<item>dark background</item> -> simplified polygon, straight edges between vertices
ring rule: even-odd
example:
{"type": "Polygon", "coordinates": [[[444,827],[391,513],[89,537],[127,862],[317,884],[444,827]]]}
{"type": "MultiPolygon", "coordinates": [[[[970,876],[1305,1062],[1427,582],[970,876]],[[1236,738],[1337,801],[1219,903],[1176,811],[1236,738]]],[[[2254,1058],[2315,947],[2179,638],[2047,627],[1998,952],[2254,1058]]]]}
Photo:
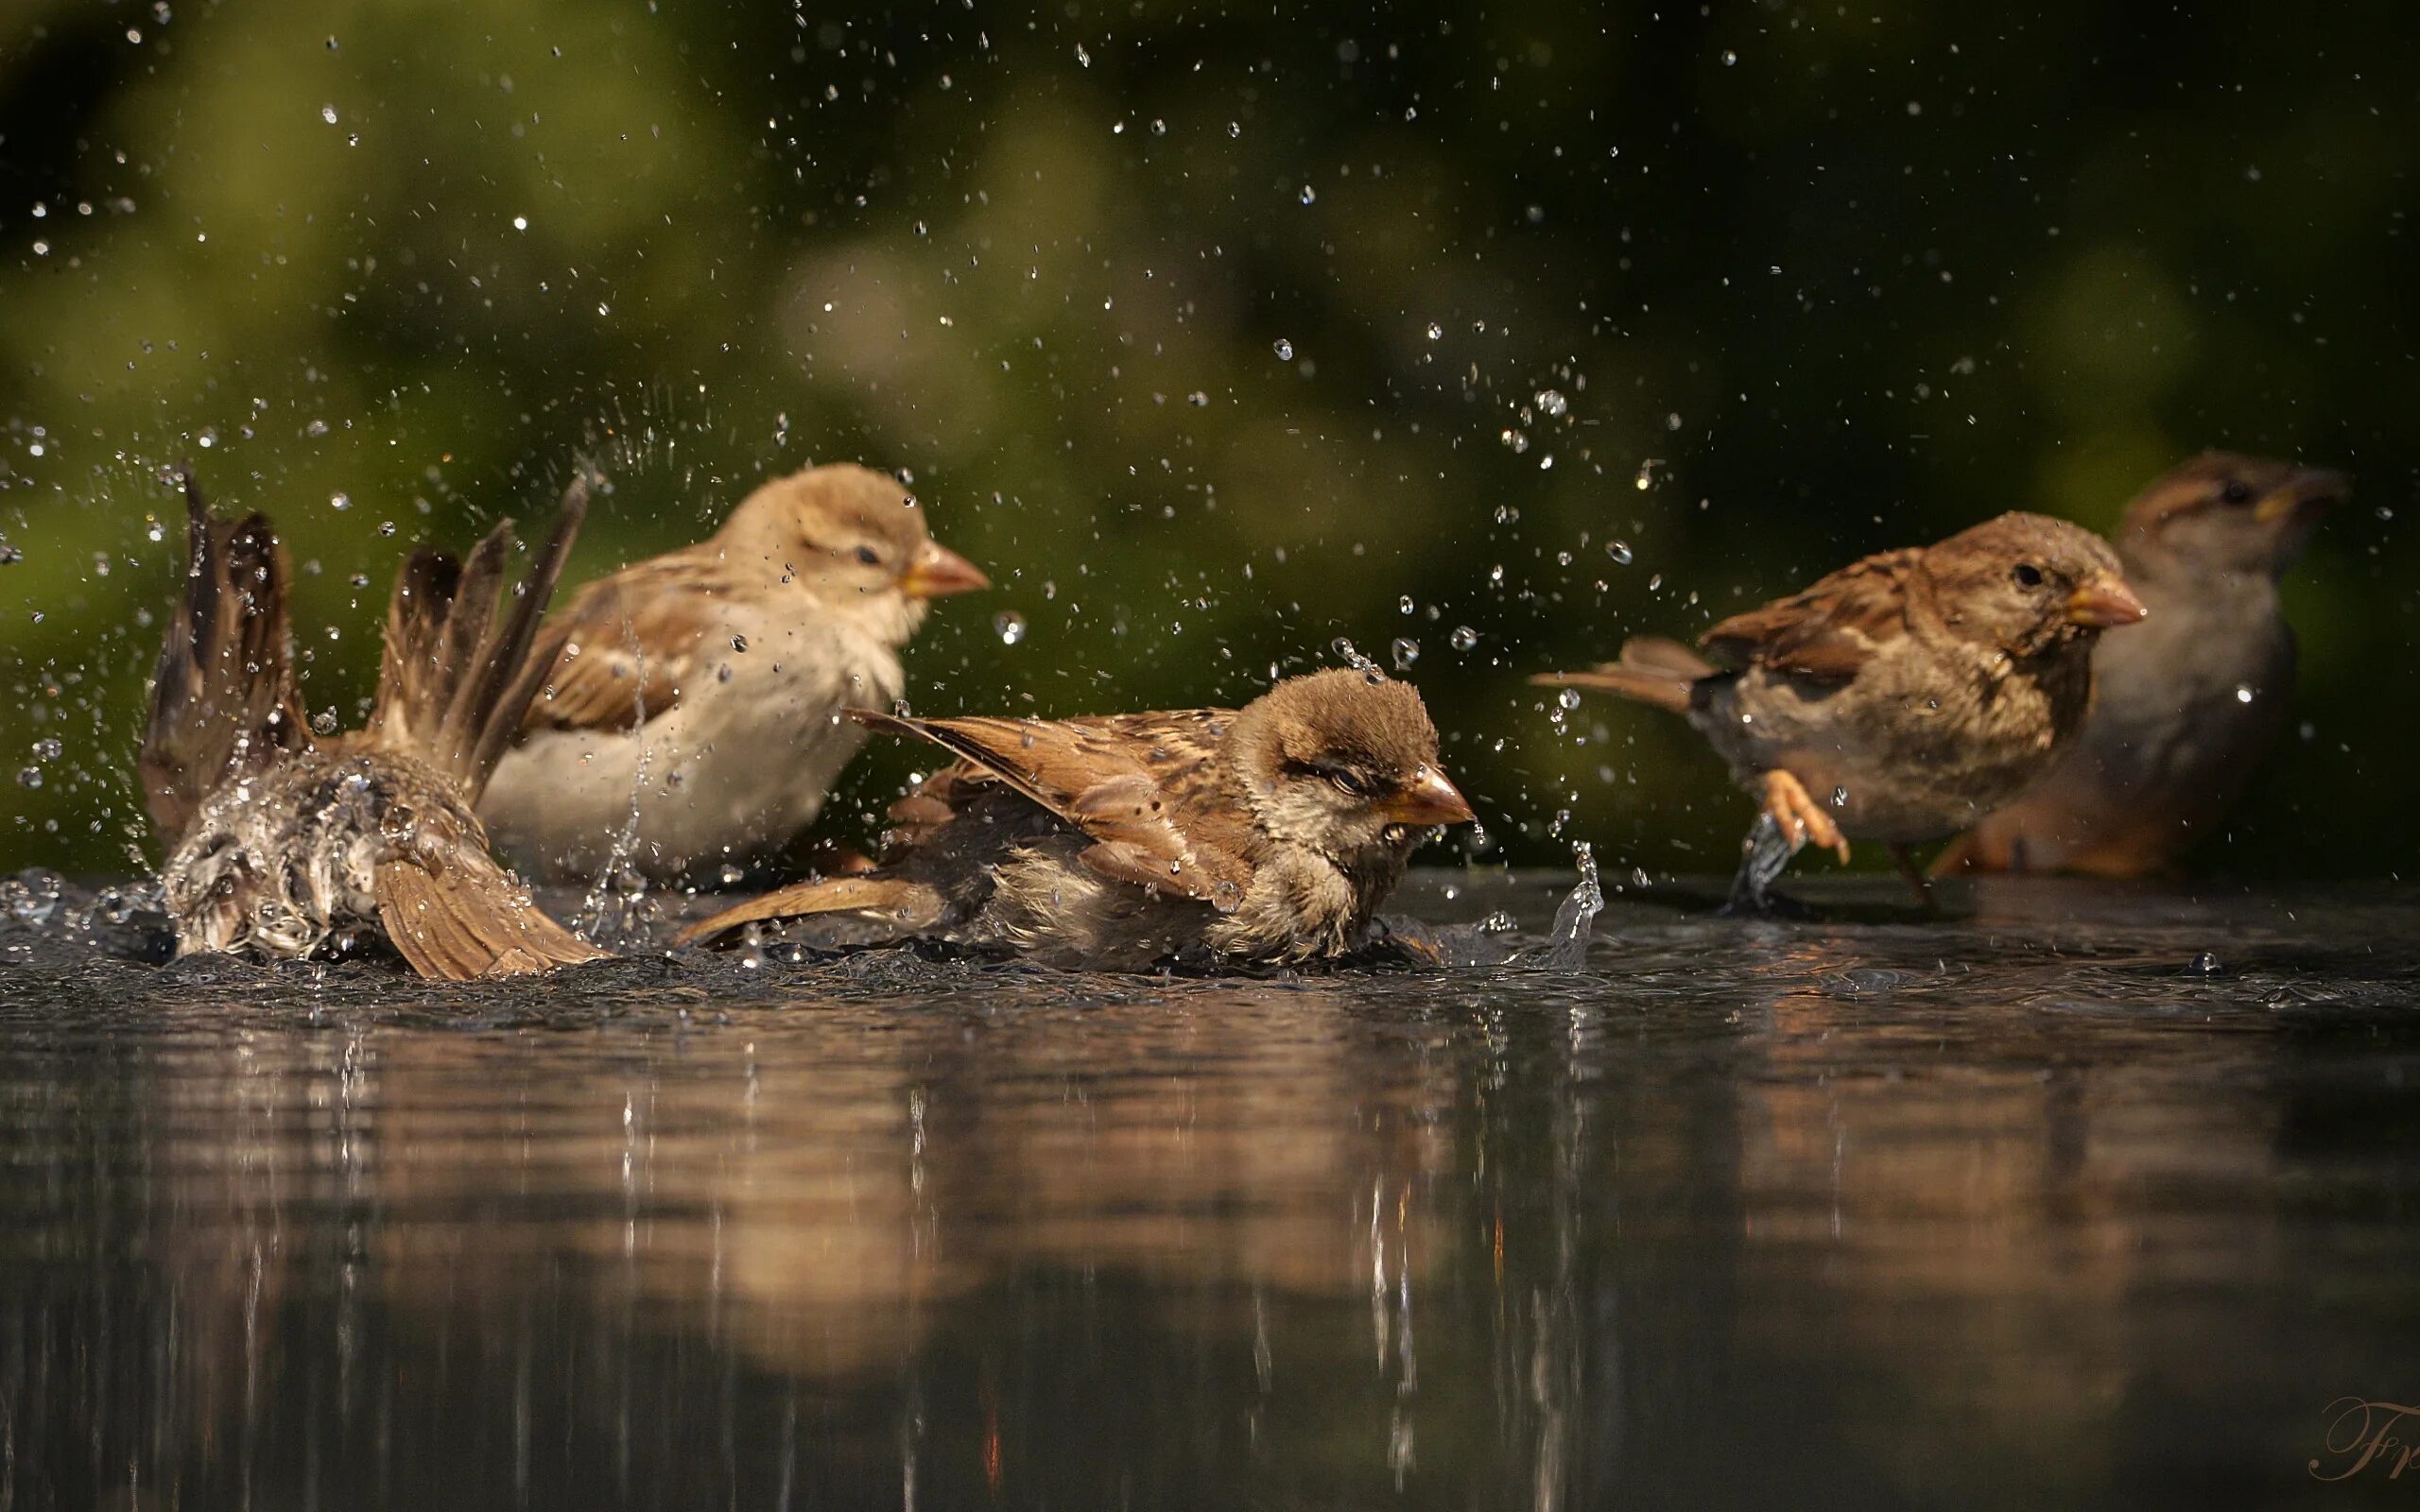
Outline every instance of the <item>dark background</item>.
{"type": "MultiPolygon", "coordinates": [[[[375,618],[411,542],[466,543],[493,514],[541,512],[579,456],[614,479],[579,547],[578,576],[699,536],[762,476],[848,456],[908,472],[942,538],[993,571],[995,592],[942,604],[908,660],[917,708],[1080,712],[1249,698],[1282,668],[1417,641],[1413,670],[1488,826],[1461,847],[1552,861],[1559,812],[1617,868],[1724,870],[1748,809],[1678,722],[1599,699],[1559,727],[1526,674],[1607,656],[1632,631],[1686,633],[1870,550],[1934,538],[2005,507],[2041,507],[2104,527],[2144,479],[2210,444],[2340,465],[2358,484],[2288,591],[2305,649],[2303,718],[2204,868],[2327,876],[2394,871],[2420,840],[2420,808],[2393,799],[2420,704],[2408,503],[2414,480],[2413,31],[2405,7],[1824,5],[1353,8],[1234,14],[1167,5],[824,7],[538,0],[451,6],[14,0],[0,22],[0,866],[124,871],[145,840],[130,771],[143,690],[182,532],[161,471],[190,460],[225,506],[271,508],[302,569],[297,619],[311,706],[355,717],[376,664],[375,618]]],[[[827,826],[858,835],[915,753],[861,763],[827,826]]]]}

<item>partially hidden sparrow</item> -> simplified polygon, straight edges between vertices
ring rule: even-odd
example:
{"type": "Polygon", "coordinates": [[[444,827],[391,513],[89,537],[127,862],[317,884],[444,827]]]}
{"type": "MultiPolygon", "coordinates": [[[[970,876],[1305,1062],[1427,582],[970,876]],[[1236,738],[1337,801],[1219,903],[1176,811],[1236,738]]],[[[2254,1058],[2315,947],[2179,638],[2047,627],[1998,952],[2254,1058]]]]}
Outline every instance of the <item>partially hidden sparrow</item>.
{"type": "Polygon", "coordinates": [[[1958,870],[2067,870],[2121,878],[2167,870],[2184,850],[2212,831],[2234,804],[2289,718],[2295,680],[2296,643],[2282,615],[2277,584],[2298,560],[2322,514],[2349,490],[2346,478],[2332,471],[2214,452],[2184,464],[2152,483],[2129,505],[2113,541],[2127,577],[2152,613],[2142,629],[2106,641],[2094,654],[2099,700],[2075,748],[2047,779],[1962,835],[1935,864],[1935,874],[1958,870]]]}
{"type": "Polygon", "coordinates": [[[147,806],[170,849],[162,875],[179,954],[237,953],[273,959],[308,957],[338,935],[383,936],[422,976],[453,979],[538,971],[602,954],[536,908],[525,887],[493,859],[473,806],[545,669],[528,657],[539,619],[585,510],[585,485],[567,491],[551,535],[518,585],[505,587],[510,524],[499,524],[465,560],[420,550],[401,569],[389,607],[380,677],[369,726],[327,740],[314,737],[296,696],[288,631],[289,568],[267,518],[256,512],[233,524],[215,517],[188,477],[189,555],[181,601],[165,633],[139,767],[147,806]]]}
{"type": "Polygon", "coordinates": [[[931,539],[919,504],[897,480],[854,463],[814,468],[755,489],[708,541],[630,566],[579,589],[547,623],[539,648],[553,669],[489,786],[479,811],[502,846],[539,874],[558,881],[593,875],[618,858],[651,879],[668,881],[780,852],[817,817],[838,773],[863,744],[863,730],[840,715],[844,707],[890,705],[905,690],[899,653],[924,620],[929,599],[989,586],[981,571],[931,539]]]}
{"type": "Polygon", "coordinates": [[[928,936],[1011,951],[1057,967],[1132,971],[1288,963],[1341,955],[1363,943],[1374,914],[1402,880],[1409,853],[1433,827],[1471,820],[1473,812],[1440,767],[1438,736],[1414,688],[1361,670],[1337,669],[1287,679],[1240,710],[1197,710],[1057,720],[975,717],[923,720],[857,712],[867,727],[929,740],[958,756],[892,808],[884,861],[872,872],[783,888],[692,926],[683,941],[714,940],[753,921],[849,915],[889,937],[928,936]]]}
{"type": "Polygon", "coordinates": [[[1669,640],[1634,639],[1614,664],[1533,680],[1602,690],[1685,715],[1762,807],[1732,900],[1735,908],[1765,908],[1768,887],[1793,851],[1809,841],[1847,858],[1849,838],[1879,840],[1931,906],[1909,848],[1967,827],[2039,779],[2077,737],[2092,701],[2092,647],[2102,630],[2141,621],[2146,613],[2106,541],[2066,521],[2011,512],[1928,546],[1879,553],[1823,578],[1804,592],[1718,623],[1700,639],[1710,661],[1669,640]]]}

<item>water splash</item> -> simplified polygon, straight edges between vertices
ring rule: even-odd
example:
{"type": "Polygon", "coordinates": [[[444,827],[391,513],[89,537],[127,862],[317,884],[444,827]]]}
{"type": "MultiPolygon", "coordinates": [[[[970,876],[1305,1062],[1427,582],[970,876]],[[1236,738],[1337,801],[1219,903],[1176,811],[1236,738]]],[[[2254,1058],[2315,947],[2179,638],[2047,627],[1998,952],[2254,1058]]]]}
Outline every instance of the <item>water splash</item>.
{"type": "Polygon", "coordinates": [[[1601,912],[1605,902],[1591,844],[1581,840],[1572,846],[1579,882],[1558,908],[1547,942],[1520,953],[1514,959],[1517,964],[1566,971],[1578,970],[1584,965],[1595,919],[1601,912]]]}

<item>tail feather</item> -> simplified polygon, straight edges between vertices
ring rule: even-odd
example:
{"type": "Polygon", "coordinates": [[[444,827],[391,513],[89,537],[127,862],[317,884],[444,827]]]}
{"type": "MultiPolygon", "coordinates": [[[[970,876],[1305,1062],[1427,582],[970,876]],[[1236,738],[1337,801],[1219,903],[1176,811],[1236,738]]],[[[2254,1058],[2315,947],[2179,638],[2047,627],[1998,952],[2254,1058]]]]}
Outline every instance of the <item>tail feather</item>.
{"type": "Polygon", "coordinates": [[[171,839],[182,833],[207,795],[231,774],[265,767],[278,753],[309,747],[310,737],[295,693],[288,642],[289,568],[268,519],[257,512],[232,523],[212,516],[198,482],[189,473],[182,479],[188,517],[189,555],[179,605],[167,625],[156,671],[150,715],[138,764],[147,803],[161,834],[171,839]]]}
{"type": "Polygon", "coordinates": [[[1540,675],[1531,679],[1532,683],[1578,687],[1604,691],[1671,712],[1685,713],[1689,710],[1694,684],[1720,670],[1682,644],[1659,637],[1637,637],[1624,644],[1619,661],[1583,671],[1540,675]]]}
{"type": "Polygon", "coordinates": [[[443,552],[417,552],[399,573],[389,613],[387,648],[370,730],[379,746],[407,751],[459,782],[466,801],[476,801],[547,671],[547,663],[528,654],[587,507],[588,485],[577,479],[564,493],[552,531],[501,611],[506,558],[512,541],[510,522],[499,523],[462,563],[443,552]]]}
{"type": "Polygon", "coordinates": [[[925,885],[899,878],[868,874],[798,884],[780,888],[726,910],[683,930],[678,937],[681,944],[707,944],[752,922],[773,921],[818,915],[856,914],[878,916],[881,922],[897,924],[903,936],[938,923],[946,906],[941,893],[925,885]]]}

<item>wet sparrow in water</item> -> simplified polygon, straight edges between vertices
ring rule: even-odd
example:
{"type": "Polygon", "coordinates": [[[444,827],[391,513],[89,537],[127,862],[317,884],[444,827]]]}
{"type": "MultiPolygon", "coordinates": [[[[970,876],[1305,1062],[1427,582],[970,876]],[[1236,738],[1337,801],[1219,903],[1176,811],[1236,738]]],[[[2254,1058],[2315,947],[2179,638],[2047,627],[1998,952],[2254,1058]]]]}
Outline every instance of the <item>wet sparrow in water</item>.
{"type": "Polygon", "coordinates": [[[786,887],[693,926],[683,940],[712,940],[750,922],[814,915],[853,915],[890,937],[927,936],[1010,949],[1059,967],[1117,970],[1294,962],[1343,954],[1361,943],[1374,913],[1402,879],[1409,853],[1432,827],[1470,820],[1472,811],[1440,768],[1437,734],[1414,688],[1360,670],[1339,669],[1288,679],[1239,711],[1200,710],[1052,721],[1009,718],[907,719],[859,713],[866,726],[931,740],[959,757],[894,807],[885,863],[871,873],[786,887]]]}
{"type": "Polygon", "coordinates": [[[1769,885],[1797,847],[1811,841],[1847,857],[1849,837],[1881,840],[1922,892],[1907,848],[1967,827],[2041,777],[2081,730],[2092,695],[2091,652],[2100,631],[2145,617],[2107,543],[2077,526],[2044,516],[2012,512],[1928,546],[1876,554],[1825,577],[1803,593],[1720,622],[1701,637],[1712,662],[1668,640],[1633,640],[1617,663],[1533,680],[1605,690],[1685,715],[1763,805],[1733,898],[1735,907],[1762,908],[1769,885]]]}
{"type": "Polygon", "coordinates": [[[626,568],[579,590],[544,626],[539,648],[553,669],[479,807],[499,843],[543,875],[561,879],[596,873],[622,848],[638,871],[661,881],[779,851],[817,817],[837,775],[863,743],[863,730],[839,715],[843,707],[888,707],[905,689],[898,653],[923,621],[929,598],[988,586],[985,575],[929,538],[923,511],[898,481],[858,465],[821,466],[759,487],[708,541],[626,568]]]}
{"type": "Polygon", "coordinates": [[[1943,854],[1933,870],[2066,869],[2121,878],[2161,870],[2224,816],[2286,724],[2294,689],[2295,642],[2282,616],[2276,584],[2298,559],[2321,514],[2348,490],[2342,473],[2214,452],[2183,465],[2152,483],[2130,506],[2113,541],[2128,580],[2152,612],[2143,628],[2107,641],[2094,653],[2098,700],[2075,748],[2046,780],[1989,816],[1943,854]]]}
{"type": "Polygon", "coordinates": [[[567,491],[552,535],[498,612],[511,533],[500,524],[464,562],[424,549],[400,572],[389,610],[380,679],[369,727],[327,740],[314,739],[296,699],[288,644],[288,568],[267,518],[257,513],[233,524],[212,517],[196,485],[186,479],[190,544],[182,601],[165,633],[140,767],[147,802],[171,850],[162,874],[180,954],[234,951],[275,959],[308,956],[340,930],[382,933],[422,975],[455,979],[541,971],[601,954],[532,906],[526,888],[493,859],[473,805],[544,670],[527,655],[541,615],[586,507],[584,484],[567,491]]]}

